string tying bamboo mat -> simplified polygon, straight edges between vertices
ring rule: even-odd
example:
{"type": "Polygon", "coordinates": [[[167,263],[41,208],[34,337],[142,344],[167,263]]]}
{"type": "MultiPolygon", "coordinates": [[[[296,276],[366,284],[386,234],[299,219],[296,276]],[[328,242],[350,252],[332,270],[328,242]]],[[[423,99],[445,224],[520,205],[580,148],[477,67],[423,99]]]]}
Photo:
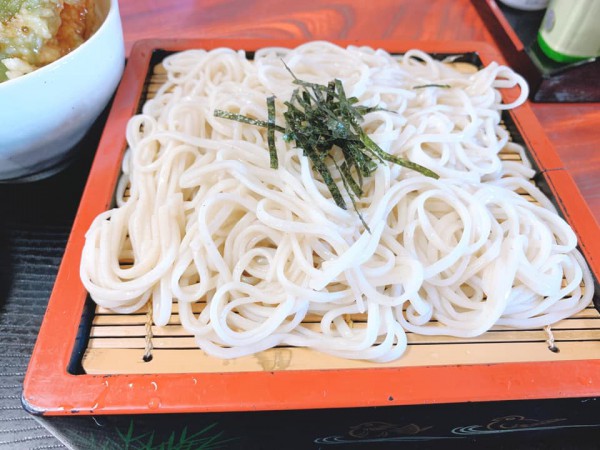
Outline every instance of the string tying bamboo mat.
{"type": "MultiPolygon", "coordinates": [[[[560,321],[551,328],[518,330],[496,327],[476,338],[463,339],[447,336],[429,336],[407,333],[409,347],[399,360],[384,364],[338,358],[304,348],[278,347],[250,356],[229,360],[210,357],[197,347],[194,337],[181,326],[176,303],[167,326],[160,327],[152,325],[148,308],[144,308],[133,314],[121,315],[97,306],[91,329],[89,341],[81,363],[85,372],[91,374],[128,374],[189,373],[337,369],[499,363],[595,359],[600,353],[600,313],[591,305],[573,317],[560,321]]],[[[157,65],[146,88],[148,98],[152,97],[160,85],[166,81],[166,74],[162,65],[157,65]]],[[[501,160],[522,162],[521,155],[508,145],[500,154],[501,160]]],[[[355,327],[366,327],[366,315],[347,316],[348,325],[355,327]]],[[[308,327],[318,328],[320,318],[308,315],[303,324],[308,327]]],[[[467,73],[477,69],[466,63],[454,63],[455,67],[467,73]]],[[[206,304],[196,303],[193,311],[198,314],[206,304]]],[[[520,191],[530,201],[535,201],[529,195],[520,191]]]]}

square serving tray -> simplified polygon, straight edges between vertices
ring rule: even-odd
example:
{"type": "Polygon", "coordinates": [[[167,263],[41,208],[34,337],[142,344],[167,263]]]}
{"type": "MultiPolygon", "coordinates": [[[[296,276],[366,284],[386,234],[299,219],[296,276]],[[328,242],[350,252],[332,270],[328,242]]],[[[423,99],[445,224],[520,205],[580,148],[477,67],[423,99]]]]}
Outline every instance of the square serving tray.
{"type": "MultiPolygon", "coordinates": [[[[552,327],[558,353],[548,350],[548,337],[543,330],[493,330],[476,339],[409,337],[409,349],[401,360],[385,364],[343,360],[304,349],[273,349],[255,356],[228,361],[208,357],[193,345],[193,337],[185,335],[178,323],[177,313],[167,327],[153,327],[144,311],[118,316],[93,305],[78,276],[85,233],[95,216],[111,206],[125,148],[125,126],[161,78],[160,61],[166,54],[187,49],[226,47],[251,51],[268,46],[294,47],[303,42],[294,40],[152,40],[139,42],[134,46],[103,133],[24,382],[23,405],[32,413],[49,415],[175,413],[340,408],[511,400],[589,397],[600,395],[600,316],[594,305],[552,327]],[[145,362],[149,340],[152,345],[152,359],[145,362]]],[[[555,203],[578,236],[580,247],[597,281],[600,273],[600,244],[597,237],[600,230],[583,198],[548,140],[528,104],[506,114],[504,120],[514,140],[524,145],[537,174],[535,182],[555,203]]],[[[365,45],[399,54],[413,47],[440,55],[463,55],[467,61],[485,64],[504,61],[495,48],[476,42],[336,41],[340,45],[365,45]]]]}

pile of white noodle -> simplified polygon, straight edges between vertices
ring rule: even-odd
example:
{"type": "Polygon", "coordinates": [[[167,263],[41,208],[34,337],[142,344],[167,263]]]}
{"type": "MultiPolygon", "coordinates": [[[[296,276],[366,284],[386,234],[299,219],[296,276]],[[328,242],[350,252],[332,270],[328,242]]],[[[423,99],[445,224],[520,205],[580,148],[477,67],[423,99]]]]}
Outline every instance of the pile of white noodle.
{"type": "Polygon", "coordinates": [[[526,163],[502,163],[497,153],[508,145],[521,152],[500,123],[502,110],[518,106],[528,95],[525,81],[508,68],[494,63],[473,74],[464,73],[415,49],[398,59],[381,50],[358,47],[344,49],[325,42],[312,42],[293,49],[269,48],[257,51],[253,61],[230,49],[186,51],[164,59],[168,80],[129,123],[126,134],[129,146],[117,195],[117,207],[98,216],[87,233],[81,266],[82,281],[97,304],[125,314],[140,309],[151,297],[157,326],[168,323],[174,301],[179,303],[180,321],[206,353],[222,358],[240,357],[280,345],[308,347],[345,358],[387,361],[399,358],[407,347],[406,331],[432,335],[476,336],[497,325],[532,329],[556,322],[588,306],[593,294],[593,283],[571,228],[557,215],[548,199],[528,180],[534,173],[526,163]],[[277,124],[285,124],[282,114],[295,86],[281,58],[300,79],[324,84],[338,77],[349,96],[359,97],[360,104],[387,109],[366,115],[363,127],[384,150],[424,165],[440,175],[439,181],[396,165],[382,164],[364,183],[365,194],[357,204],[372,233],[365,230],[355,210],[337,208],[321,178],[315,175],[302,151],[275,133],[280,168],[270,170],[265,128],[213,117],[215,108],[267,120],[266,97],[277,95],[277,124]],[[498,89],[519,85],[522,95],[512,104],[503,104],[498,89]],[[364,313],[365,323],[347,324],[347,316],[364,313]],[[207,303],[200,314],[192,313],[193,303],[207,303]],[[528,201],[515,191],[530,193],[539,204],[528,201]],[[124,186],[130,185],[129,197],[123,201],[124,186]]]}

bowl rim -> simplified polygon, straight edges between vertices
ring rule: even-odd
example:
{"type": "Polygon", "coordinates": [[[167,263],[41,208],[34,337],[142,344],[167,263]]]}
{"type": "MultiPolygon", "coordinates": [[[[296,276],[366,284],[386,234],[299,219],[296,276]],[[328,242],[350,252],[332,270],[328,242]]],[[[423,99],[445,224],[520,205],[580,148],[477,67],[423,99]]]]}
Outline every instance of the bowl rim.
{"type": "Polygon", "coordinates": [[[52,62],[44,66],[37,68],[31,72],[18,77],[0,82],[0,91],[8,88],[5,86],[14,86],[19,83],[23,83],[36,77],[42,76],[48,72],[52,71],[76,57],[82,50],[80,49],[89,47],[88,43],[96,41],[101,31],[107,27],[108,22],[114,20],[115,15],[120,21],[118,0],[105,0],[109,5],[107,12],[100,25],[89,38],[76,48],[52,62]]]}

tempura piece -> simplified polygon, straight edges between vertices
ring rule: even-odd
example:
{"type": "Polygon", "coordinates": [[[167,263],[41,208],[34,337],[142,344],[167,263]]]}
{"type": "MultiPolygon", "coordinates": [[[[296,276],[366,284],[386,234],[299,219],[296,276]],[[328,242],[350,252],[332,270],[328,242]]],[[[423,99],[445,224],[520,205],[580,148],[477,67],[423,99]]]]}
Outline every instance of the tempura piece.
{"type": "Polygon", "coordinates": [[[88,25],[90,21],[89,16],[93,8],[92,0],[0,0],[0,81],[17,77],[52,62],[68,53],[83,43],[90,36],[92,29],[88,25]]]}

